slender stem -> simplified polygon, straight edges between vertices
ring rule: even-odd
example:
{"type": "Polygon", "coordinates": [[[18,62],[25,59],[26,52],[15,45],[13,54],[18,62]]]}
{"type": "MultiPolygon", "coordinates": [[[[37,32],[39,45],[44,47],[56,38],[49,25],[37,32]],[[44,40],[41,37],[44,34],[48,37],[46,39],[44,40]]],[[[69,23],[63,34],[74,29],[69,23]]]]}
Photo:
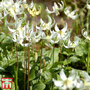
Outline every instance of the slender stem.
{"type": "Polygon", "coordinates": [[[62,43],[60,43],[60,59],[62,62],[62,43]]]}
{"type": "MultiPolygon", "coordinates": [[[[90,41],[88,39],[88,52],[87,65],[87,73],[89,73],[89,66],[90,54],[90,41]]],[[[89,35],[89,11],[88,9],[87,16],[87,31],[89,35]]],[[[88,4],[88,0],[87,0],[87,4],[88,4]]]]}
{"type": "Polygon", "coordinates": [[[84,13],[80,12],[81,16],[81,30],[84,26],[83,14],[84,13]]]}
{"type": "Polygon", "coordinates": [[[30,57],[30,47],[28,45],[28,81],[27,86],[27,90],[29,90],[29,76],[30,70],[29,69],[30,57]]]}
{"type": "Polygon", "coordinates": [[[26,48],[24,46],[24,90],[27,90],[25,89],[26,85],[26,48]]]}
{"type": "MultiPolygon", "coordinates": [[[[75,26],[76,32],[78,35],[78,22],[79,24],[78,19],[75,20],[75,26]]],[[[77,11],[77,4],[76,0],[74,0],[75,4],[75,8],[77,11]]],[[[77,15],[77,12],[76,13],[77,15]]]]}
{"type": "Polygon", "coordinates": [[[88,53],[87,64],[87,73],[89,73],[89,67],[90,55],[90,42],[88,42],[88,53]]]}
{"type": "MultiPolygon", "coordinates": [[[[40,73],[41,75],[41,69],[42,57],[42,46],[41,48],[41,53],[40,57],[41,55],[40,64],[40,73]]],[[[40,75],[39,77],[40,80],[40,75]]]]}
{"type": "Polygon", "coordinates": [[[53,79],[54,77],[54,45],[53,47],[53,79]]]}
{"type": "Polygon", "coordinates": [[[12,57],[13,55],[13,42],[12,44],[12,57]]]}
{"type": "MultiPolygon", "coordinates": [[[[54,77],[54,45],[53,47],[53,79],[54,77]]],[[[54,90],[54,84],[52,84],[52,90],[54,90]]]]}
{"type": "Polygon", "coordinates": [[[17,44],[15,44],[15,51],[17,63],[16,74],[16,90],[20,90],[18,88],[18,57],[17,48],[17,44]]]}

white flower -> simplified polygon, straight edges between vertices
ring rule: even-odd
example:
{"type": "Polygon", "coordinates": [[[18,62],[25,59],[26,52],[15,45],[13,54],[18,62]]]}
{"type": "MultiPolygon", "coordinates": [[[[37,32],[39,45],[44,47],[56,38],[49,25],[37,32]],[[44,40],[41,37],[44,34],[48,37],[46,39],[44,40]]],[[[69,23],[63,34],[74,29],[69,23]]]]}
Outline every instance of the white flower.
{"type": "Polygon", "coordinates": [[[56,31],[58,35],[58,39],[61,40],[66,40],[70,35],[70,31],[68,31],[67,26],[67,22],[63,29],[59,30],[59,28],[56,23],[55,27],[55,31],[56,31]]]}
{"type": "Polygon", "coordinates": [[[63,1],[61,1],[61,4],[59,2],[58,5],[57,4],[56,2],[54,2],[54,6],[52,7],[53,8],[53,11],[51,11],[48,9],[48,7],[46,8],[46,11],[48,13],[51,14],[51,13],[56,13],[56,16],[59,15],[59,10],[62,10],[64,8],[64,4],[63,1]],[[59,6],[58,6],[59,5],[59,6]]]}
{"type": "Polygon", "coordinates": [[[77,10],[71,11],[73,12],[70,11],[71,7],[66,7],[64,11],[64,12],[66,15],[74,20],[79,16],[76,14],[75,14],[77,10]]]}
{"type": "Polygon", "coordinates": [[[59,42],[59,40],[57,36],[59,35],[54,31],[51,31],[51,33],[50,38],[51,38],[50,42],[51,44],[55,44],[59,42]]]}
{"type": "Polygon", "coordinates": [[[75,79],[76,77],[74,84],[76,88],[82,90],[84,88],[84,84],[82,80],[80,78],[77,72],[75,73],[76,75],[75,79]]]}
{"type": "Polygon", "coordinates": [[[88,35],[88,31],[84,29],[82,30],[82,34],[86,39],[90,40],[90,36],[88,35]]]}
{"type": "Polygon", "coordinates": [[[14,17],[15,21],[17,19],[17,15],[19,15],[23,13],[24,11],[24,10],[23,6],[22,6],[20,1],[19,1],[15,3],[9,8],[8,7],[8,12],[10,16],[14,17]]]}
{"type": "Polygon", "coordinates": [[[78,46],[79,42],[79,37],[76,36],[74,41],[72,42],[69,38],[67,46],[64,44],[64,47],[67,48],[76,48],[74,47],[78,46]]]}
{"type": "Polygon", "coordinates": [[[0,8],[4,9],[4,11],[7,7],[7,9],[13,5],[14,3],[14,1],[12,0],[2,0],[2,2],[0,2],[0,8]]]}
{"type": "Polygon", "coordinates": [[[89,88],[90,88],[90,77],[87,72],[83,71],[81,71],[80,75],[81,73],[81,77],[83,74],[83,78],[84,80],[83,79],[84,85],[84,89],[89,88]]]}
{"type": "Polygon", "coordinates": [[[40,27],[36,26],[37,29],[42,30],[51,30],[51,29],[53,26],[55,22],[55,20],[53,23],[51,18],[48,14],[47,18],[48,16],[48,23],[44,22],[41,18],[40,21],[40,27]]]}
{"type": "Polygon", "coordinates": [[[40,4],[37,8],[36,5],[33,1],[29,4],[31,5],[25,4],[25,9],[26,7],[28,11],[33,17],[39,15],[41,12],[41,8],[40,4]]]}
{"type": "Polygon", "coordinates": [[[87,5],[87,9],[90,9],[90,5],[88,3],[87,5]]]}
{"type": "Polygon", "coordinates": [[[56,81],[54,78],[53,81],[55,85],[55,86],[59,87],[60,90],[64,90],[68,89],[73,90],[71,89],[75,88],[75,82],[76,78],[74,77],[76,77],[75,72],[76,71],[72,70],[68,78],[67,76],[66,76],[63,69],[62,69],[60,73],[60,78],[61,80],[56,81]]]}

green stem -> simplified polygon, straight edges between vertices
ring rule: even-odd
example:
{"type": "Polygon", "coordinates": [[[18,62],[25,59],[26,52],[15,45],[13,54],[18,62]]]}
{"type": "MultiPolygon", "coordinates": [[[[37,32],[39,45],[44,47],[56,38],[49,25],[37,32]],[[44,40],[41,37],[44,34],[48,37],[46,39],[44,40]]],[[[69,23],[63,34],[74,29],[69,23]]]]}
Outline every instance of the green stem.
{"type": "Polygon", "coordinates": [[[29,90],[29,80],[30,74],[29,76],[30,72],[29,66],[30,60],[30,47],[28,45],[28,81],[27,86],[27,90],[29,90]]]}
{"type": "MultiPolygon", "coordinates": [[[[78,27],[79,29],[78,25],[79,23],[77,18],[75,21],[75,27],[77,35],[78,33],[78,27]]],[[[77,4],[76,0],[74,0],[75,4],[75,8],[77,11],[78,6],[77,8],[77,4]]],[[[76,12],[76,14],[77,14],[77,13],[76,12]]]]}
{"type": "Polygon", "coordinates": [[[15,43],[15,50],[17,63],[16,70],[16,90],[20,90],[18,88],[18,56],[17,49],[17,45],[15,43]]]}
{"type": "MultiPolygon", "coordinates": [[[[54,45],[53,47],[53,79],[54,77],[54,45]]],[[[52,84],[52,90],[54,90],[54,84],[52,84]]]]}
{"type": "MultiPolygon", "coordinates": [[[[89,73],[89,66],[90,54],[90,41],[88,39],[88,52],[87,65],[87,73],[89,73]]],[[[87,16],[87,31],[89,35],[89,11],[88,9],[87,16]]],[[[87,0],[87,4],[88,2],[88,0],[87,0]]]]}
{"type": "Polygon", "coordinates": [[[26,90],[26,48],[24,46],[24,90],[26,90]]]}
{"type": "MultiPolygon", "coordinates": [[[[41,46],[41,53],[40,57],[41,55],[40,64],[40,73],[41,75],[41,69],[42,57],[42,44],[41,46]]],[[[40,77],[39,75],[39,80],[40,78],[40,77]]]]}
{"type": "Polygon", "coordinates": [[[87,64],[87,73],[89,73],[89,67],[90,55],[90,40],[88,43],[88,53],[87,64]]]}

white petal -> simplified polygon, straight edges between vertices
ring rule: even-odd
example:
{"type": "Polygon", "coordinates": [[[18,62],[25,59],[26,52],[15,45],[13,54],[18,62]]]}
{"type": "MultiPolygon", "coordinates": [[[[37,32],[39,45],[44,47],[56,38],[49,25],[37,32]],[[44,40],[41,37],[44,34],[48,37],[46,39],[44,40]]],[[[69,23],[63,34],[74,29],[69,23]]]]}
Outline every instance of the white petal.
{"type": "Polygon", "coordinates": [[[43,25],[45,22],[41,19],[40,18],[40,23],[43,25]]]}
{"type": "Polygon", "coordinates": [[[54,12],[52,11],[51,11],[47,8],[49,7],[46,7],[46,12],[50,14],[54,12]]]}
{"type": "Polygon", "coordinates": [[[64,32],[68,31],[67,30],[67,22],[65,26],[62,30],[64,32]]]}
{"type": "Polygon", "coordinates": [[[48,21],[49,19],[48,25],[51,25],[52,24],[52,20],[50,16],[48,14],[48,21]]]}
{"type": "Polygon", "coordinates": [[[55,27],[55,31],[58,32],[59,32],[59,29],[56,23],[55,27]]]}
{"type": "Polygon", "coordinates": [[[76,75],[76,71],[74,70],[72,70],[69,76],[70,81],[71,80],[74,80],[76,75]]]}
{"type": "Polygon", "coordinates": [[[78,16],[79,15],[75,15],[71,17],[74,21],[78,16]]]}
{"type": "Polygon", "coordinates": [[[71,12],[72,17],[76,12],[78,10],[75,10],[71,12]]]}
{"type": "Polygon", "coordinates": [[[66,80],[67,78],[65,74],[63,68],[60,72],[60,77],[62,80],[66,80]]]}
{"type": "Polygon", "coordinates": [[[55,85],[55,86],[60,87],[63,85],[62,81],[56,81],[54,78],[53,81],[55,85]]]}
{"type": "Polygon", "coordinates": [[[57,4],[56,3],[55,1],[54,3],[54,8],[58,8],[57,4]]]}
{"type": "Polygon", "coordinates": [[[14,32],[17,30],[13,29],[12,29],[8,27],[9,31],[13,33],[14,32]]]}

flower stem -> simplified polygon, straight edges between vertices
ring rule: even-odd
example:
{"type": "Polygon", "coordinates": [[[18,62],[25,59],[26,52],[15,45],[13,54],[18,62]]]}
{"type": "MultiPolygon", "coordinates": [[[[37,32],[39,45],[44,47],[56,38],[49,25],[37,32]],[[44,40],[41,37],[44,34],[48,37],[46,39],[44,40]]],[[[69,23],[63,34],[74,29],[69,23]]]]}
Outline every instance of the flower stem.
{"type": "MultiPolygon", "coordinates": [[[[89,73],[89,66],[90,54],[90,41],[88,39],[88,52],[87,65],[87,73],[89,73]]],[[[88,9],[87,16],[87,31],[89,35],[89,11],[88,9]]],[[[88,0],[87,0],[87,4],[88,4],[88,0]]]]}
{"type": "Polygon", "coordinates": [[[87,73],[89,73],[89,67],[90,55],[90,40],[88,43],[88,53],[87,64],[87,73]]]}
{"type": "Polygon", "coordinates": [[[54,45],[53,47],[53,79],[54,77],[54,45]]]}
{"type": "MultiPolygon", "coordinates": [[[[41,74],[41,69],[42,57],[42,44],[41,46],[41,53],[40,57],[41,55],[40,64],[40,72],[41,74]]],[[[39,78],[40,80],[40,75],[39,78]]]]}
{"type": "Polygon", "coordinates": [[[16,90],[20,90],[18,88],[18,57],[17,48],[17,44],[15,44],[15,51],[17,63],[16,72],[16,90]]]}
{"type": "Polygon", "coordinates": [[[30,47],[28,45],[28,81],[27,86],[27,90],[29,90],[29,76],[30,70],[29,69],[30,57],[30,47]]]}
{"type": "MultiPolygon", "coordinates": [[[[54,77],[54,45],[53,47],[53,79],[54,77]]],[[[54,84],[52,84],[52,90],[54,90],[54,84]]]]}
{"type": "Polygon", "coordinates": [[[26,87],[26,48],[24,46],[24,90],[27,90],[25,89],[26,87]]]}

